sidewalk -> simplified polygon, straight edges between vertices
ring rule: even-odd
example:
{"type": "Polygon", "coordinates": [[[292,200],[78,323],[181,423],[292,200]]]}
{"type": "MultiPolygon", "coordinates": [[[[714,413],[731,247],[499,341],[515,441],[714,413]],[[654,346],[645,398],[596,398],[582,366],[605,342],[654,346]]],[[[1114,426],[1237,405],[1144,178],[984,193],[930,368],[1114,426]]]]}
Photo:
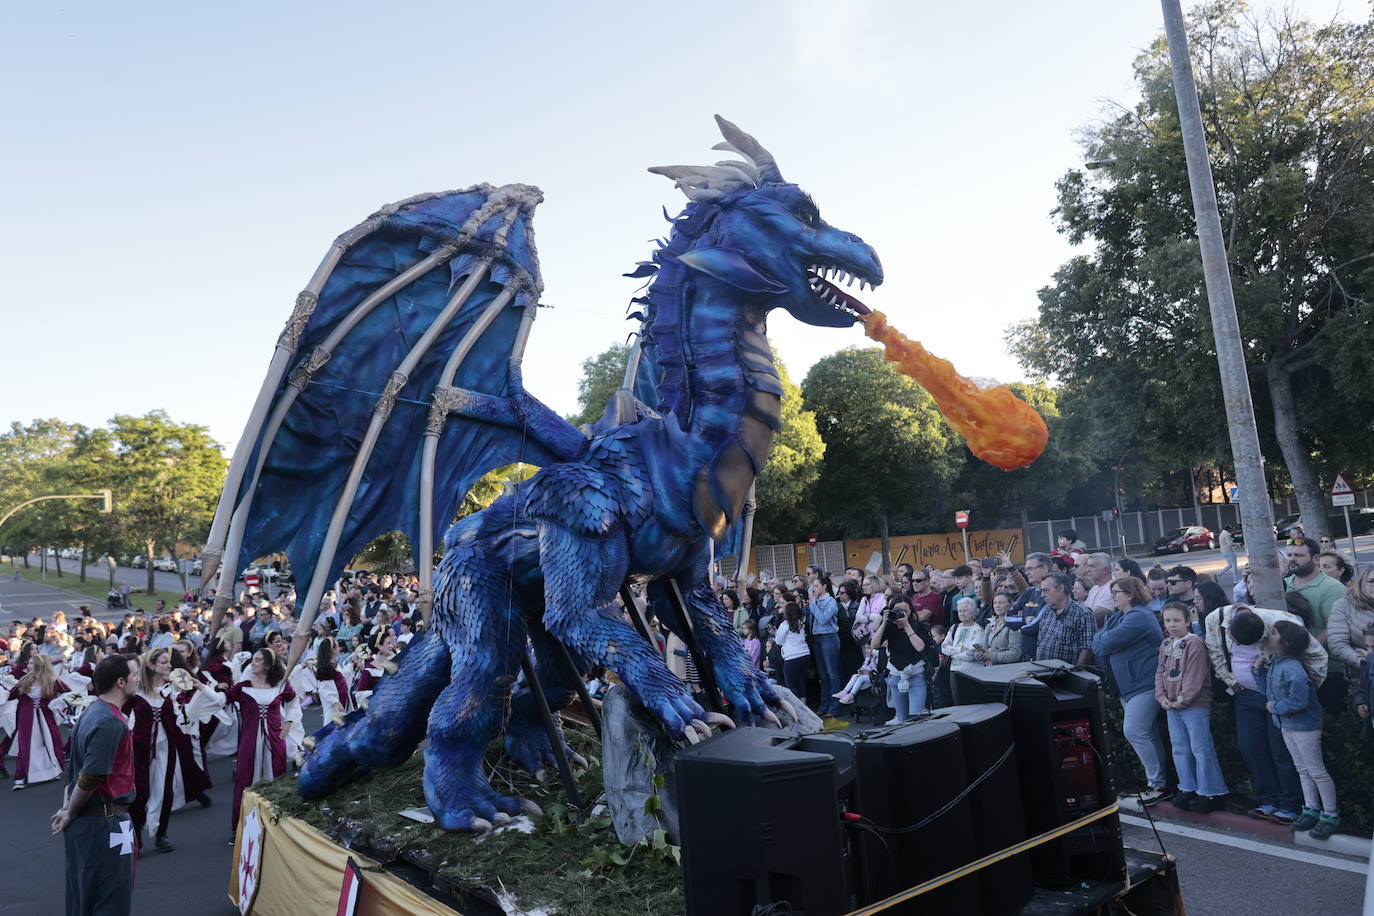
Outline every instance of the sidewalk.
{"type": "Polygon", "coordinates": [[[1143,815],[1148,809],[1148,816],[1156,820],[1187,824],[1195,827],[1225,830],[1248,834],[1272,843],[1288,844],[1368,860],[1371,855],[1371,839],[1338,832],[1326,841],[1311,838],[1306,832],[1293,831],[1290,827],[1233,812],[1221,811],[1203,814],[1180,810],[1165,800],[1144,809],[1138,798],[1131,795],[1118,798],[1121,810],[1143,815]]]}

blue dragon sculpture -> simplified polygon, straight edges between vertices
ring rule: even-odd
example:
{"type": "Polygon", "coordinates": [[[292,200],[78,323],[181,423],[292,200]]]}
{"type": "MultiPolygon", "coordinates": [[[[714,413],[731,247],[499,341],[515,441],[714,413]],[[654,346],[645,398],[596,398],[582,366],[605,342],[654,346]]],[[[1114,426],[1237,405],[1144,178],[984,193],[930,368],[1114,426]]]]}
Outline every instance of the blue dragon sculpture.
{"type": "Polygon", "coordinates": [[[423,574],[433,551],[426,539],[456,514],[457,501],[480,473],[520,459],[542,468],[489,507],[449,527],[434,580],[432,623],[408,646],[362,711],[321,731],[298,779],[301,794],[318,798],[367,772],[400,764],[427,738],[423,790],[438,823],[448,830],[481,830],[522,811],[522,800],[497,794],[482,770],[485,749],[503,731],[507,756],[532,772],[553,760],[553,749],[521,667],[521,653],[532,650],[534,671],[554,708],[569,703],[574,686],[555,639],[583,665],[605,665],[675,739],[695,741],[723,718],[705,712],[650,644],[626,623],[616,596],[626,581],[643,583],[664,625],[681,634],[690,629],[738,720],[772,720],[781,701],[747,656],[708,580],[710,549],[735,525],[780,424],[782,390],[764,329],[768,314],[779,307],[811,326],[846,328],[868,310],[838,283],[879,285],[884,277],[877,255],[860,237],[827,225],[810,196],[783,178],[772,156],[752,137],[718,116],[729,162],[650,169],[674,180],[690,199],[665,241],[630,276],[650,278],[636,317],[642,321],[636,380],[587,436],[526,393],[520,379],[520,356],[541,287],[528,219],[539,192],[525,186],[485,187],[417,198],[391,206],[337,241],[282,336],[288,349],[275,380],[270,377],[220,508],[229,526],[226,555],[240,561],[285,549],[307,591],[300,628],[306,631],[341,561],[377,533],[397,528],[411,535],[423,574]],[[674,612],[673,591],[689,620],[674,612]]]}

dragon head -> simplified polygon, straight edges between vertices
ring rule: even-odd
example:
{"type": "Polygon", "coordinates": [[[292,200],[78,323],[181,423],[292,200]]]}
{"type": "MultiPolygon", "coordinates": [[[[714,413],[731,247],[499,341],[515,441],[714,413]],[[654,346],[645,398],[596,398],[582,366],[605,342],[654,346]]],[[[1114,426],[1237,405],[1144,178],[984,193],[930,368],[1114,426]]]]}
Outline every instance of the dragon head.
{"type": "Polygon", "coordinates": [[[881,284],[884,272],[875,251],[856,235],[830,226],[822,219],[815,203],[803,190],[784,180],[771,154],[752,137],[718,115],[716,120],[726,141],[713,147],[741,157],[711,166],[662,166],[648,170],[669,177],[694,202],[715,205],[713,223],[698,245],[678,255],[678,262],[749,294],[746,301],[767,311],[780,306],[806,324],[828,327],[849,327],[870,310],[849,292],[857,281],[860,290],[881,284]]]}

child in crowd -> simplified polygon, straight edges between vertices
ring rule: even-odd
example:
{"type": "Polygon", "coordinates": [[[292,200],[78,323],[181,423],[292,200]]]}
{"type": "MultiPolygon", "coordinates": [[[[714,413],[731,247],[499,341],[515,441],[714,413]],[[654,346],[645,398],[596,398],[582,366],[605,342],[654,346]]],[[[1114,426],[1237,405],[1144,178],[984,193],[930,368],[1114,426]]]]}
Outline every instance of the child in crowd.
{"type": "Polygon", "coordinates": [[[1313,838],[1326,839],[1333,834],[1340,821],[1334,782],[1326,770],[1321,749],[1322,710],[1316,689],[1300,660],[1312,640],[1308,632],[1301,624],[1281,619],[1275,625],[1267,646],[1275,655],[1267,671],[1262,658],[1253,666],[1256,681],[1267,698],[1266,708],[1282,732],[1283,739],[1299,774],[1303,796],[1303,810],[1293,824],[1294,830],[1308,830],[1313,838]]]}
{"type": "Polygon", "coordinates": [[[844,688],[833,696],[843,704],[852,704],[855,699],[855,695],[869,688],[872,683],[872,676],[876,669],[878,653],[866,642],[863,646],[864,660],[856,674],[852,676],[844,688]]]}
{"type": "Polygon", "coordinates": [[[746,619],[741,626],[743,638],[743,644],[747,654],[755,667],[760,667],[762,651],[762,646],[758,637],[757,624],[753,619],[746,619]]]}
{"type": "Polygon", "coordinates": [[[1162,612],[1166,637],[1160,645],[1155,680],[1155,697],[1166,714],[1174,761],[1178,776],[1178,791],[1171,800],[1175,807],[1199,813],[1209,813],[1219,809],[1228,790],[1217,757],[1210,726],[1210,690],[1211,668],[1205,641],[1190,630],[1188,610],[1180,601],[1166,603],[1162,612]]]}

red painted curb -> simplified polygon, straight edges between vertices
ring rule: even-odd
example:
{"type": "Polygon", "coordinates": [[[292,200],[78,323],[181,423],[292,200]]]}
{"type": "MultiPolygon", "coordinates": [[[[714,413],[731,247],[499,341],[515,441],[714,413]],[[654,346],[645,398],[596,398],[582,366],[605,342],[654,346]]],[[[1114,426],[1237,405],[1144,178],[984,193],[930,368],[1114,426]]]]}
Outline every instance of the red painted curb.
{"type": "Polygon", "coordinates": [[[1226,829],[1249,834],[1271,841],[1293,843],[1293,832],[1290,826],[1227,811],[1219,811],[1208,814],[1203,814],[1182,810],[1166,800],[1149,807],[1150,814],[1155,817],[1201,826],[1226,829]]]}

